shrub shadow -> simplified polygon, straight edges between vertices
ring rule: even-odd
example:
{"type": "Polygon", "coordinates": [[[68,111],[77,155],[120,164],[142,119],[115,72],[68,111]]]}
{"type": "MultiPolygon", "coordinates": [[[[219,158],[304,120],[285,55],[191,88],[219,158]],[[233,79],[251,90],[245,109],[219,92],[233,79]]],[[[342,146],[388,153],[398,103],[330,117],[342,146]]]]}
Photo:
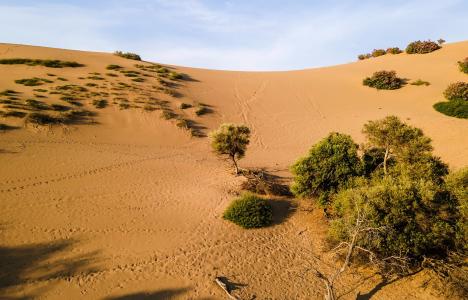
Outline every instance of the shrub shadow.
{"type": "Polygon", "coordinates": [[[105,300],[152,300],[167,299],[171,299],[175,297],[175,296],[179,296],[186,293],[191,289],[187,288],[179,288],[177,289],[165,289],[157,291],[151,292],[143,292],[124,295],[120,296],[112,297],[105,298],[105,300]]]}
{"type": "Polygon", "coordinates": [[[270,205],[271,204],[273,215],[272,221],[271,225],[278,225],[282,223],[288,219],[296,210],[297,208],[291,201],[282,199],[276,199],[272,200],[269,200],[270,205]]]}

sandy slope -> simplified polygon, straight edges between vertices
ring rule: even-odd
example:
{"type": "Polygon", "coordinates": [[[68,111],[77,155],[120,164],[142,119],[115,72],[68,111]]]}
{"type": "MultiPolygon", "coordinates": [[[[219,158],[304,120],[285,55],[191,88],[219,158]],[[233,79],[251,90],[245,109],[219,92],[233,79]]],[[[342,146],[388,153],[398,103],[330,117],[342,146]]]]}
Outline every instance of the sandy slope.
{"type": "MultiPolygon", "coordinates": [[[[319,211],[309,212],[306,207],[287,199],[275,199],[275,225],[265,229],[246,231],[222,220],[219,216],[237,191],[242,179],[231,174],[229,166],[210,153],[208,138],[192,138],[171,121],[161,120],[159,111],[145,112],[140,109],[120,110],[114,106],[98,111],[97,124],[51,128],[24,128],[0,134],[0,298],[40,297],[50,299],[223,299],[223,293],[213,282],[213,276],[225,276],[239,287],[233,292],[244,299],[320,299],[322,284],[305,270],[310,266],[330,270],[330,262],[321,251],[326,225],[319,211]]],[[[215,71],[186,68],[176,68],[194,80],[183,82],[179,90],[184,95],[181,99],[158,94],[145,94],[169,101],[174,110],[211,129],[226,121],[247,123],[253,130],[253,140],[242,166],[263,168],[287,177],[289,165],[315,142],[331,131],[349,132],[358,141],[362,141],[360,130],[366,121],[393,113],[421,128],[433,139],[436,153],[455,168],[468,164],[468,122],[441,115],[432,109],[432,104],[442,99],[441,93],[450,82],[467,79],[457,70],[455,62],[468,54],[468,42],[447,45],[435,53],[419,56],[388,56],[336,67],[289,72],[252,73],[215,71]],[[376,91],[360,85],[362,78],[380,69],[394,69],[403,77],[431,81],[430,87],[407,86],[397,91],[376,91]],[[175,109],[181,101],[193,103],[197,101],[212,105],[213,113],[199,118],[191,110],[182,111],[175,109]]],[[[18,86],[12,80],[33,76],[44,77],[48,71],[64,77],[72,83],[80,83],[79,77],[90,72],[105,72],[106,65],[114,63],[131,68],[134,62],[106,54],[2,44],[0,48],[0,58],[11,57],[49,58],[77,61],[86,64],[86,68],[70,69],[0,65],[0,89],[15,89],[27,96],[32,94],[32,88],[18,86]]],[[[379,277],[348,273],[339,288],[345,299],[355,299],[358,292],[365,299],[437,299],[434,290],[420,288],[423,279],[420,275],[381,286],[379,277]]],[[[108,89],[121,78],[105,78],[108,89]]],[[[0,119],[0,121],[20,125],[22,120],[0,119]]],[[[140,94],[130,91],[127,96],[135,100],[140,94]]],[[[141,89],[149,88],[150,83],[143,83],[141,89]]],[[[44,101],[56,101],[53,95],[44,101]]]]}

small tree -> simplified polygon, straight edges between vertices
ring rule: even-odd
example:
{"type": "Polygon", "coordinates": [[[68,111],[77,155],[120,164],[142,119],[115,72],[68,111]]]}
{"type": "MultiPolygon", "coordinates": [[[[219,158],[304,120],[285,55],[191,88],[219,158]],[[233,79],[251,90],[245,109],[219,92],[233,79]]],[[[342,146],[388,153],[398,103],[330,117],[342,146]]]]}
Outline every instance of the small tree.
{"type": "Polygon", "coordinates": [[[408,125],[404,123],[396,116],[389,116],[383,119],[375,121],[370,121],[364,125],[363,133],[367,136],[368,146],[380,148],[384,150],[383,164],[384,174],[388,173],[387,163],[390,158],[394,157],[404,161],[412,162],[423,154],[432,151],[431,140],[423,134],[422,130],[408,125]]]}
{"type": "Polygon", "coordinates": [[[210,135],[212,142],[212,147],[217,154],[222,155],[227,155],[232,161],[234,165],[236,174],[239,174],[239,170],[237,160],[244,157],[247,146],[249,144],[250,134],[250,130],[247,126],[243,125],[227,124],[222,124],[218,130],[214,131],[210,135]]]}
{"type": "Polygon", "coordinates": [[[294,183],[291,189],[296,196],[316,196],[321,194],[320,204],[327,204],[328,200],[328,193],[336,191],[340,185],[345,184],[351,177],[360,175],[362,172],[362,165],[357,153],[358,147],[349,135],[337,133],[331,133],[325,138],[313,146],[310,150],[308,156],[300,159],[292,166],[292,172],[294,175],[294,183]]]}

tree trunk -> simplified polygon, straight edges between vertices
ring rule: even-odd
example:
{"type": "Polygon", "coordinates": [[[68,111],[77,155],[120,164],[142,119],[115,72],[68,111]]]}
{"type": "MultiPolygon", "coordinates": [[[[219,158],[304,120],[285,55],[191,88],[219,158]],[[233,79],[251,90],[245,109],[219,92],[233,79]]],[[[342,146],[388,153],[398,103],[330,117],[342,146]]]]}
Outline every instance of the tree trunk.
{"type": "Polygon", "coordinates": [[[387,163],[389,152],[389,148],[387,147],[385,151],[384,159],[383,164],[384,170],[384,174],[387,175],[387,163]]]}
{"type": "Polygon", "coordinates": [[[239,169],[236,161],[235,156],[231,156],[231,158],[233,162],[235,169],[235,174],[238,175],[239,173],[239,169]]]}

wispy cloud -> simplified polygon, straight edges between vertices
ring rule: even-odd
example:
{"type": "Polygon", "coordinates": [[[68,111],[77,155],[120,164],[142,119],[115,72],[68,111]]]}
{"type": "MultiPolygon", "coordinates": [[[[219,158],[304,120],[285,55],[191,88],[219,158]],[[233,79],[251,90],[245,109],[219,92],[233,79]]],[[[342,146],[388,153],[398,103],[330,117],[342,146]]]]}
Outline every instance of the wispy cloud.
{"type": "Polygon", "coordinates": [[[409,40],[444,37],[449,41],[466,39],[468,4],[464,0],[426,1],[419,0],[367,1],[295,1],[287,2],[276,0],[239,1],[165,0],[142,0],[68,1],[66,5],[57,0],[39,1],[4,1],[0,6],[0,25],[8,30],[0,31],[0,40],[6,42],[25,43],[67,48],[109,51],[119,49],[139,52],[145,59],[174,64],[221,69],[264,70],[294,69],[342,63],[354,60],[357,54],[377,47],[404,46],[409,40]]]}

